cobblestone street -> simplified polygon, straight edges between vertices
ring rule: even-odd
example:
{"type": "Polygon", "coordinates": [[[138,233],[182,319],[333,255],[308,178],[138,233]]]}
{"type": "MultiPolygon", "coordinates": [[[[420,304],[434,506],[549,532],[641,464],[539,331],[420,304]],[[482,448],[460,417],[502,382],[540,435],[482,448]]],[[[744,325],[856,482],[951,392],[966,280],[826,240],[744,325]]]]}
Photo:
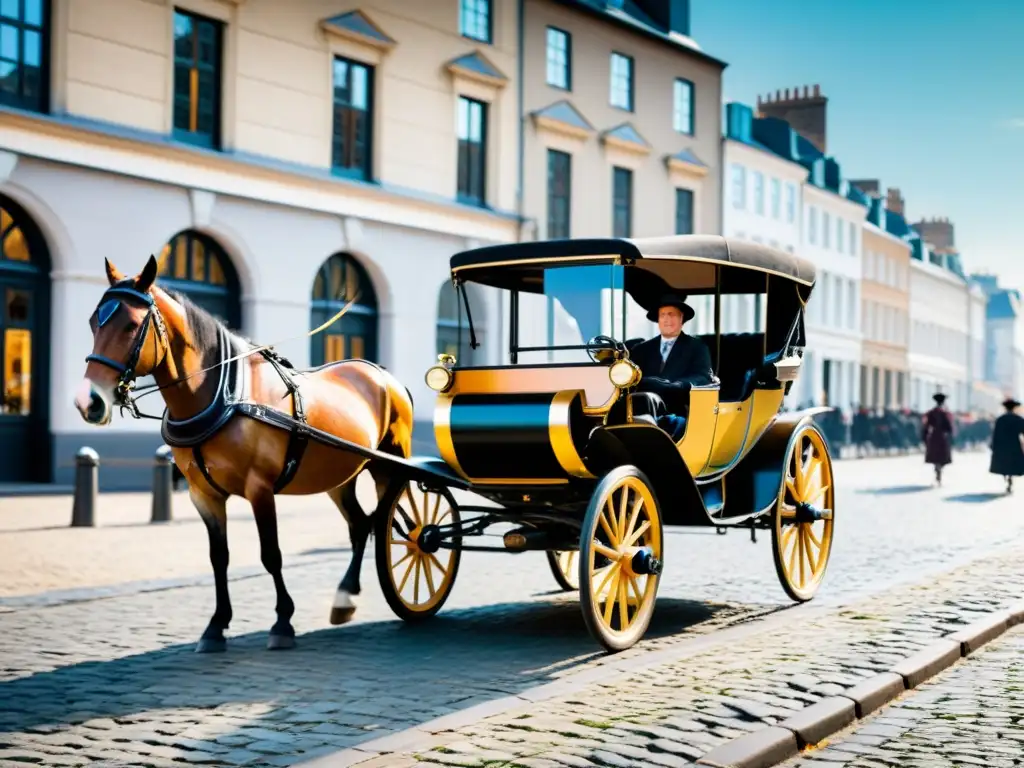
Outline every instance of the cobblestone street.
{"type": "Polygon", "coordinates": [[[819,768],[842,765],[851,768],[941,768],[957,766],[985,766],[989,768],[1008,768],[1024,764],[1024,697],[1024,628],[1016,628],[966,660],[876,716],[868,718],[850,731],[830,739],[828,746],[782,764],[786,768],[819,768]]]}
{"type": "Polygon", "coordinates": [[[920,457],[844,461],[835,468],[839,490],[835,550],[822,591],[808,606],[792,608],[775,578],[767,535],[752,544],[747,533],[667,533],[667,566],[654,621],[645,641],[614,658],[601,655],[585,630],[575,596],[557,593],[542,553],[513,556],[466,553],[452,597],[436,619],[424,626],[406,626],[393,617],[380,594],[371,553],[367,558],[356,621],[338,629],[326,623],[330,600],[349,557],[344,525],[327,499],[281,499],[281,531],[286,581],[297,605],[298,648],[273,654],[263,648],[273,616],[273,586],[259,565],[254,526],[243,504],[233,508],[231,529],[233,621],[227,654],[197,657],[192,650],[214,607],[205,532],[184,496],[171,525],[149,526],[145,497],[101,509],[98,529],[68,530],[70,500],[0,499],[0,579],[0,765],[11,759],[60,766],[121,759],[120,765],[283,765],[378,738],[477,705],[528,692],[537,685],[601,674],[602,665],[659,662],[657,669],[613,674],[585,688],[529,706],[527,713],[504,713],[440,736],[442,743],[409,750],[402,760],[473,766],[504,758],[523,765],[682,765],[731,735],[758,727],[847,685],[983,612],[1018,599],[1024,551],[1004,547],[1024,530],[1024,516],[986,472],[987,454],[958,455],[942,489],[931,488],[920,457]],[[723,628],[756,625],[763,616],[771,627],[717,642],[723,628]],[[630,750],[641,750],[647,763],[630,762],[630,750]]]}

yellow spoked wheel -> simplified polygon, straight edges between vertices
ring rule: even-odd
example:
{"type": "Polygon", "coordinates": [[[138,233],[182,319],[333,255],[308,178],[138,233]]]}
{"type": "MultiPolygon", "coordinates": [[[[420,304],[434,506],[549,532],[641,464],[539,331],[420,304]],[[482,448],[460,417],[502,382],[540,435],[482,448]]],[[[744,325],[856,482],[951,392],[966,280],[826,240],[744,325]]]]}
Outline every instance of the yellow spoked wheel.
{"type": "Polygon", "coordinates": [[[775,510],[772,538],[776,571],[786,593],[795,601],[805,602],[814,596],[825,574],[832,547],[834,519],[834,488],[831,459],[822,433],[811,423],[798,429],[791,438],[784,464],[784,473],[775,510]]]}
{"type": "Polygon", "coordinates": [[[458,506],[449,490],[422,490],[416,482],[393,483],[376,514],[375,557],[378,576],[385,598],[395,614],[407,622],[430,618],[441,608],[451,592],[459,567],[461,555],[460,539],[444,532],[460,522],[458,506]],[[452,548],[441,548],[444,542],[452,548]]]}
{"type": "Polygon", "coordinates": [[[653,614],[662,565],[663,551],[662,524],[656,499],[645,476],[634,466],[623,466],[612,471],[602,479],[593,493],[581,530],[578,571],[581,606],[585,622],[592,635],[609,651],[621,651],[631,646],[644,636],[653,614]]]}
{"type": "Polygon", "coordinates": [[[547,558],[554,578],[563,591],[574,591],[579,589],[578,551],[571,550],[567,551],[547,551],[547,558]]]}

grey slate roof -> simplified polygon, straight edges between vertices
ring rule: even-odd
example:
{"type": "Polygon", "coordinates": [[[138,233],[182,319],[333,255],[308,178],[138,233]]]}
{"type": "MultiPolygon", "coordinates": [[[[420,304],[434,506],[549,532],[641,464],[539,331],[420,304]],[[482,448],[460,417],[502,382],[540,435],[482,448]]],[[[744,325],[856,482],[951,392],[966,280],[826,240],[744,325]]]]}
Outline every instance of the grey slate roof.
{"type": "Polygon", "coordinates": [[[604,136],[616,139],[642,147],[649,148],[650,144],[642,137],[630,123],[625,123],[605,132],[604,136]]]}
{"type": "Polygon", "coordinates": [[[697,166],[708,168],[707,164],[702,161],[689,149],[685,149],[669,157],[671,159],[697,166]]]}

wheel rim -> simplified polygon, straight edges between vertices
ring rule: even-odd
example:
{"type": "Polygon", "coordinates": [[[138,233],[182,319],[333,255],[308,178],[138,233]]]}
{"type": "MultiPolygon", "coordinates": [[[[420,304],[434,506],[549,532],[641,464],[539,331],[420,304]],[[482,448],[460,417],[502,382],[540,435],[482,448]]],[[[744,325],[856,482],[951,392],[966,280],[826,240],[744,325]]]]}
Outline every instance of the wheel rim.
{"type": "Polygon", "coordinates": [[[779,497],[776,524],[777,555],[783,573],[790,586],[799,597],[808,597],[815,592],[825,573],[831,549],[834,521],[834,487],[831,464],[823,438],[817,430],[807,429],[796,435],[786,466],[786,471],[779,497]],[[800,504],[809,504],[825,513],[824,519],[810,521],[798,519],[800,504]]]}
{"type": "Polygon", "coordinates": [[[567,551],[552,551],[555,564],[567,584],[573,588],[578,590],[579,582],[577,551],[573,550],[567,551]]]}
{"type": "Polygon", "coordinates": [[[613,639],[622,640],[639,631],[643,631],[657,589],[658,575],[634,573],[631,560],[642,548],[649,548],[654,558],[662,559],[661,532],[655,500],[648,487],[636,477],[625,477],[616,483],[607,495],[590,533],[591,539],[586,555],[590,585],[590,598],[595,618],[600,622],[604,631],[613,639]]]}
{"type": "Polygon", "coordinates": [[[403,490],[391,509],[388,524],[387,566],[397,599],[411,611],[428,611],[446,596],[454,577],[457,552],[452,549],[439,549],[436,553],[424,551],[417,542],[423,527],[455,522],[453,507],[444,494],[428,490],[414,491],[414,484],[410,483],[403,490]]]}

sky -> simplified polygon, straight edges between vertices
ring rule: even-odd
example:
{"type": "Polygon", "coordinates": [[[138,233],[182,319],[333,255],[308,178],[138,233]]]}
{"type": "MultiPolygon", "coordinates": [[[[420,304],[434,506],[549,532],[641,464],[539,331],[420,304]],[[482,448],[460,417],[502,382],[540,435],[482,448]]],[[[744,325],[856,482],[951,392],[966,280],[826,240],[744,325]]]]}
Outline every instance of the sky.
{"type": "Polygon", "coordinates": [[[756,106],[756,98],[789,87],[819,84],[827,99],[827,151],[839,163],[844,177],[879,179],[883,188],[898,187],[905,199],[908,221],[945,215],[955,226],[955,239],[968,273],[988,271],[999,275],[1002,285],[1024,289],[1024,42],[1024,0],[692,0],[691,34],[705,52],[728,63],[723,82],[723,103],[737,101],[756,106]]]}

